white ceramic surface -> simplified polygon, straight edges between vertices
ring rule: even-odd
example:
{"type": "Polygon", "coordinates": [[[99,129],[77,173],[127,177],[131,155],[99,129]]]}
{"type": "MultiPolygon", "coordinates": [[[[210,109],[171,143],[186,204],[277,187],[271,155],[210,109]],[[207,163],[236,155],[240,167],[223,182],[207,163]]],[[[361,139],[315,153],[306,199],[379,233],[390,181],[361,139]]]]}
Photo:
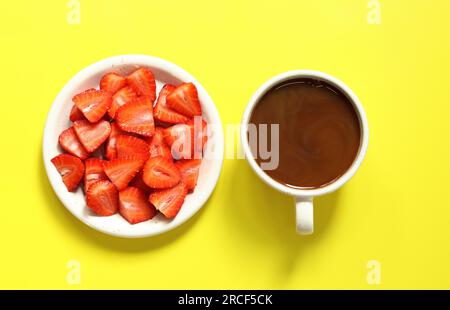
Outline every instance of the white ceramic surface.
{"type": "Polygon", "coordinates": [[[341,81],[334,77],[323,72],[308,70],[293,70],[277,75],[266,82],[254,93],[249,102],[244,113],[241,126],[241,140],[246,158],[252,168],[260,178],[272,187],[295,198],[297,231],[301,234],[311,234],[313,231],[313,197],[333,192],[343,185],[354,175],[364,159],[368,145],[369,132],[367,119],[362,104],[352,90],[341,81]],[[315,189],[298,189],[286,186],[274,180],[262,170],[256,162],[251,151],[247,136],[248,125],[253,109],[263,95],[274,86],[284,81],[297,78],[311,78],[324,81],[340,89],[350,100],[353,104],[359,118],[361,131],[361,141],[358,153],[353,163],[346,173],[333,182],[323,187],[315,189]]]}
{"type": "Polygon", "coordinates": [[[121,55],[102,60],[91,65],[76,74],[64,87],[57,96],[48,114],[43,136],[43,160],[49,180],[55,192],[65,207],[76,217],[89,226],[97,230],[110,235],[130,238],[145,237],[160,234],[181,225],[194,215],[205,203],[213,192],[220,174],[223,160],[224,136],[219,115],[214,103],[202,85],[189,73],[172,63],[159,58],[143,55],[121,55]],[[173,220],[167,220],[161,214],[151,220],[137,224],[131,225],[118,214],[108,217],[99,217],[92,213],[86,205],[84,195],[80,187],[74,194],[67,191],[59,174],[51,162],[52,158],[62,152],[58,145],[58,136],[65,129],[70,126],[69,114],[73,103],[71,99],[74,95],[88,88],[98,87],[100,79],[105,72],[114,71],[125,74],[140,66],[144,66],[150,68],[156,77],[157,93],[166,82],[176,85],[182,82],[193,82],[197,88],[203,111],[203,116],[207,123],[219,129],[214,131],[206,146],[206,150],[214,146],[216,156],[212,159],[206,158],[202,160],[197,187],[194,192],[188,195],[178,215],[173,220]]]}

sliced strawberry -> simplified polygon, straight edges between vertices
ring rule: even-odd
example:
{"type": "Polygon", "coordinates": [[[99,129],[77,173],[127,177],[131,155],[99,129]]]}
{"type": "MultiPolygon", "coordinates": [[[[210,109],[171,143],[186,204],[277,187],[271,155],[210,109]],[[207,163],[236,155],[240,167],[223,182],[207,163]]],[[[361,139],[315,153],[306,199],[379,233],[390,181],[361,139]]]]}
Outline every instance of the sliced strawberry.
{"type": "Polygon", "coordinates": [[[142,222],[149,220],[155,216],[157,212],[155,208],[148,201],[146,195],[142,191],[137,188],[133,187],[129,187],[119,192],[119,212],[130,224],[134,224],[142,222]]]}
{"type": "Polygon", "coordinates": [[[75,191],[84,175],[84,165],[82,161],[77,157],[67,154],[60,154],[51,160],[54,165],[61,176],[64,183],[67,189],[71,192],[75,191]]]}
{"type": "Polygon", "coordinates": [[[153,109],[153,104],[148,97],[141,96],[134,100],[134,102],[141,103],[141,104],[145,104],[153,109]]]}
{"type": "Polygon", "coordinates": [[[117,73],[113,72],[111,72],[106,74],[101,78],[100,83],[100,89],[111,94],[115,93],[122,88],[126,86],[126,78],[117,73]]]}
{"type": "Polygon", "coordinates": [[[73,126],[72,126],[61,133],[58,140],[59,143],[62,148],[69,153],[80,158],[81,159],[86,159],[89,155],[89,154],[85,149],[77,137],[74,129],[73,126]]]}
{"type": "Polygon", "coordinates": [[[191,127],[186,124],[179,124],[163,129],[163,136],[165,141],[170,148],[171,152],[173,158],[177,160],[182,159],[191,159],[192,155],[192,151],[193,137],[191,133],[191,127]]]}
{"type": "Polygon", "coordinates": [[[100,121],[97,123],[91,123],[85,120],[79,120],[74,123],[74,129],[77,136],[79,140],[87,151],[91,153],[97,149],[108,137],[111,131],[111,127],[109,122],[104,120],[100,121]]]}
{"type": "Polygon", "coordinates": [[[145,161],[149,158],[149,147],[148,143],[143,140],[133,136],[127,135],[118,135],[116,138],[116,144],[117,158],[129,157],[133,156],[137,156],[141,158],[145,161]]]}
{"type": "Polygon", "coordinates": [[[183,203],[188,191],[186,185],[181,182],[173,188],[161,190],[157,190],[149,195],[149,201],[167,218],[174,218],[178,213],[183,203]]]}
{"type": "Polygon", "coordinates": [[[87,206],[95,213],[100,216],[110,216],[118,212],[119,207],[118,200],[118,192],[114,185],[110,181],[106,180],[100,180],[90,185],[87,192],[86,197],[87,206]]]}
{"type": "Polygon", "coordinates": [[[201,161],[200,159],[194,159],[190,160],[181,160],[175,163],[181,174],[183,183],[186,185],[189,190],[194,190],[195,187],[197,183],[201,161]]]}
{"type": "Polygon", "coordinates": [[[156,104],[153,111],[155,119],[163,122],[175,124],[178,123],[183,123],[188,122],[189,118],[179,113],[167,106],[166,102],[166,98],[169,93],[176,89],[176,87],[167,83],[161,90],[158,97],[156,104]]]}
{"type": "Polygon", "coordinates": [[[114,122],[110,124],[111,128],[111,131],[107,142],[105,148],[105,154],[106,158],[110,160],[113,159],[117,157],[116,142],[116,137],[120,134],[124,134],[124,133],[115,122],[114,122]]]}
{"type": "Polygon", "coordinates": [[[199,116],[202,114],[202,111],[198,96],[197,89],[193,83],[183,83],[170,93],[166,98],[167,106],[176,111],[188,117],[199,116]]]}
{"type": "Polygon", "coordinates": [[[126,104],[134,101],[138,98],[137,95],[131,87],[126,86],[122,88],[113,95],[111,105],[108,111],[108,115],[112,118],[115,118],[116,113],[118,109],[122,106],[126,104]]]}
{"type": "Polygon", "coordinates": [[[156,97],[156,85],[154,76],[152,72],[148,69],[144,67],[141,67],[133,72],[127,77],[127,81],[129,85],[133,88],[136,93],[140,96],[148,97],[152,103],[156,97]]]}
{"type": "Polygon", "coordinates": [[[77,120],[81,120],[85,119],[85,118],[82,112],[78,109],[76,105],[74,104],[72,108],[70,113],[70,117],[69,117],[72,122],[75,122],[77,120]]]}
{"type": "Polygon", "coordinates": [[[181,175],[174,163],[170,160],[161,156],[157,156],[149,159],[145,164],[143,168],[143,179],[146,184],[150,187],[159,189],[164,188],[168,188],[178,184],[181,179],[181,175]]]}
{"type": "Polygon", "coordinates": [[[87,191],[92,184],[100,180],[108,180],[103,168],[103,160],[98,158],[89,158],[85,160],[85,170],[84,181],[85,193],[87,193],[87,191]]]}
{"type": "Polygon", "coordinates": [[[151,188],[147,186],[143,180],[143,171],[141,170],[129,184],[129,186],[135,187],[140,189],[142,191],[147,195],[149,195],[150,194],[152,190],[151,188]]]}
{"type": "Polygon", "coordinates": [[[164,140],[163,133],[163,129],[159,128],[156,128],[153,137],[150,138],[150,142],[149,151],[150,157],[162,156],[172,161],[172,157],[170,149],[164,140]]]}
{"type": "Polygon", "coordinates": [[[205,145],[208,140],[207,124],[202,117],[196,116],[186,123],[189,125],[191,131],[192,153],[192,157],[190,158],[200,159],[202,158],[203,152],[205,145]]]}
{"type": "Polygon", "coordinates": [[[140,102],[131,102],[119,108],[116,115],[117,122],[120,128],[125,131],[139,134],[148,137],[153,135],[155,128],[153,117],[152,107],[144,103],[140,102]]]}
{"type": "Polygon", "coordinates": [[[94,123],[98,121],[105,115],[106,111],[110,108],[111,104],[111,96],[107,92],[100,90],[90,89],[78,94],[73,97],[73,101],[77,107],[90,122],[94,123]]]}
{"type": "Polygon", "coordinates": [[[163,129],[163,136],[165,141],[170,148],[173,158],[177,160],[182,159],[201,159],[204,147],[208,139],[207,130],[207,123],[200,117],[196,116],[186,124],[179,124],[163,129]]]}
{"type": "Polygon", "coordinates": [[[108,177],[114,184],[117,188],[119,190],[126,188],[128,184],[138,173],[143,166],[144,162],[141,158],[137,157],[131,157],[127,158],[119,158],[104,162],[103,166],[105,172],[108,177]]]}

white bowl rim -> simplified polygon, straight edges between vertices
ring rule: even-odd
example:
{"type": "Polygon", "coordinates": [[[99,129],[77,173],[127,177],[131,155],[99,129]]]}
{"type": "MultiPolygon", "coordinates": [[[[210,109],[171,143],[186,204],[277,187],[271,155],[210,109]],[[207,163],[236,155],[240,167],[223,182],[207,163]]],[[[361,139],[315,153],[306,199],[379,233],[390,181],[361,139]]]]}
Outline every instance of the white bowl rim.
{"type": "Polygon", "coordinates": [[[42,147],[44,164],[46,173],[53,190],[66,209],[82,222],[88,226],[98,231],[115,237],[130,238],[143,238],[158,235],[173,229],[181,225],[186,222],[196,214],[204,205],[210,197],[216,186],[222,169],[224,153],[224,136],[223,129],[219,114],[214,102],[204,87],[188,72],[173,63],[158,57],[140,54],[126,54],[109,57],[91,64],[74,75],[64,86],[60,91],[53,102],[46,119],[43,135],[43,140],[42,147]],[[198,195],[197,202],[190,212],[182,219],[177,221],[177,217],[157,231],[138,234],[108,230],[95,225],[73,211],[69,199],[63,196],[61,192],[57,190],[58,187],[56,183],[61,181],[50,177],[50,169],[54,169],[50,156],[47,151],[56,141],[50,141],[50,123],[54,121],[57,117],[58,109],[58,103],[66,96],[68,92],[72,92],[73,87],[88,77],[98,73],[110,71],[113,66],[124,65],[132,65],[151,66],[156,67],[173,75],[184,81],[188,81],[195,84],[199,93],[202,93],[203,97],[207,98],[208,105],[202,107],[207,110],[212,119],[211,123],[215,124],[219,130],[215,130],[215,150],[218,157],[214,159],[213,170],[211,173],[209,181],[198,195]]]}

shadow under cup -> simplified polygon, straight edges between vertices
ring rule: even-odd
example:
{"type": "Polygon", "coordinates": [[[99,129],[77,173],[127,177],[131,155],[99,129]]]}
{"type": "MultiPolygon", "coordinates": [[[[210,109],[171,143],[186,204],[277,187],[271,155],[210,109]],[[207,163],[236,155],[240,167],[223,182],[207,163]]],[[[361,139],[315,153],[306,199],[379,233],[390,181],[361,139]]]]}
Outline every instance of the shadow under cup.
{"type": "Polygon", "coordinates": [[[248,143],[254,160],[262,171],[276,182],[293,189],[308,190],[323,188],[331,184],[343,176],[349,169],[355,161],[361,148],[363,132],[361,120],[357,108],[351,98],[336,85],[327,80],[314,77],[293,77],[274,84],[263,93],[255,102],[249,118],[247,133],[248,143]]]}

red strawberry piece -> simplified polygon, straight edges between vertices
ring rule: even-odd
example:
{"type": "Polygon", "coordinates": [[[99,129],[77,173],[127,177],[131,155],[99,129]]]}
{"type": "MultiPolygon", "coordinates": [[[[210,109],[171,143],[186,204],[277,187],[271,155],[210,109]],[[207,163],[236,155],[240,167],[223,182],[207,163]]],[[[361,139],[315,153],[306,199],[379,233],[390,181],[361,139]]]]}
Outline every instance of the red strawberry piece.
{"type": "Polygon", "coordinates": [[[60,135],[58,141],[61,147],[67,152],[82,159],[86,159],[89,155],[89,154],[81,143],[76,135],[74,128],[73,127],[73,126],[63,131],[60,135]]]}
{"type": "Polygon", "coordinates": [[[103,168],[103,160],[98,158],[89,158],[85,160],[85,170],[84,181],[85,193],[87,193],[87,191],[92,184],[100,180],[108,180],[103,168]]]}
{"type": "Polygon", "coordinates": [[[172,157],[170,149],[164,140],[163,133],[163,129],[157,127],[154,134],[150,141],[149,151],[150,157],[162,156],[172,161],[172,157]]]}
{"type": "Polygon", "coordinates": [[[134,102],[141,103],[141,104],[145,104],[152,108],[153,111],[153,104],[148,97],[141,96],[134,100],[134,102]]]}
{"type": "Polygon", "coordinates": [[[110,216],[118,212],[119,207],[118,198],[118,192],[116,188],[110,181],[106,180],[101,180],[96,182],[89,186],[86,197],[87,206],[95,213],[100,216],[110,216]]]}
{"type": "Polygon", "coordinates": [[[86,150],[90,153],[94,151],[108,138],[111,131],[111,127],[109,122],[104,120],[100,121],[97,123],[91,123],[85,120],[80,120],[75,122],[73,127],[78,138],[86,150]]]}
{"type": "Polygon", "coordinates": [[[116,138],[116,144],[117,158],[129,157],[133,156],[137,156],[146,161],[149,157],[149,147],[148,143],[143,140],[133,136],[127,135],[118,135],[116,138]]]}
{"type": "Polygon", "coordinates": [[[190,158],[201,159],[202,157],[204,147],[208,139],[207,124],[202,117],[196,116],[190,120],[187,124],[189,125],[191,131],[192,153],[192,157],[190,158]]]}
{"type": "Polygon", "coordinates": [[[202,111],[198,96],[197,89],[193,83],[183,83],[170,93],[167,95],[166,100],[167,106],[176,111],[188,117],[199,116],[202,114],[202,111]]]}
{"type": "Polygon", "coordinates": [[[163,129],[163,135],[164,139],[170,148],[173,158],[177,160],[182,159],[198,159],[202,158],[204,146],[208,139],[207,132],[207,123],[200,117],[196,116],[186,124],[179,124],[163,129]]]}
{"type": "Polygon", "coordinates": [[[142,169],[129,184],[129,186],[135,187],[140,189],[142,191],[147,195],[149,195],[151,191],[152,191],[150,187],[147,186],[143,180],[143,174],[142,169]]]}
{"type": "Polygon", "coordinates": [[[155,106],[153,111],[155,119],[162,122],[170,123],[174,124],[179,123],[186,123],[189,119],[185,116],[179,113],[167,106],[166,102],[166,98],[169,93],[176,89],[176,87],[167,83],[161,90],[155,106]]]}
{"type": "Polygon", "coordinates": [[[140,189],[133,187],[127,187],[127,188],[119,192],[119,212],[130,224],[134,224],[142,222],[149,220],[155,216],[157,212],[155,208],[148,201],[146,196],[140,189]]]}
{"type": "Polygon", "coordinates": [[[140,102],[131,102],[119,108],[116,115],[117,122],[120,128],[125,131],[138,134],[149,137],[153,135],[155,128],[153,117],[152,107],[144,103],[140,102]]]}
{"type": "Polygon", "coordinates": [[[159,189],[164,188],[169,188],[179,183],[181,179],[181,175],[174,163],[170,160],[161,156],[157,156],[149,159],[145,164],[143,168],[143,179],[146,184],[150,187],[159,189]]]}
{"type": "Polygon", "coordinates": [[[143,166],[144,162],[141,158],[137,157],[129,157],[127,158],[117,158],[103,163],[104,170],[109,179],[110,179],[117,188],[119,190],[126,188],[128,184],[138,173],[143,166]]]}
{"type": "Polygon", "coordinates": [[[182,159],[191,159],[192,153],[193,136],[191,132],[191,127],[186,124],[178,124],[173,126],[163,129],[163,136],[165,141],[170,148],[171,152],[173,158],[177,160],[182,159]]]}
{"type": "Polygon", "coordinates": [[[116,113],[118,109],[122,106],[126,104],[134,101],[138,98],[136,93],[134,92],[132,88],[131,88],[127,86],[122,88],[113,95],[111,105],[108,111],[108,115],[112,118],[115,118],[116,113]]]}
{"type": "Polygon", "coordinates": [[[195,187],[197,183],[201,161],[200,159],[194,159],[190,160],[181,160],[175,163],[181,174],[183,183],[184,183],[189,190],[194,190],[195,187]]]}
{"type": "Polygon", "coordinates": [[[69,117],[72,122],[76,122],[74,121],[79,120],[85,119],[85,118],[82,112],[78,109],[76,105],[73,105],[73,106],[70,113],[70,117],[69,117]]]}
{"type": "Polygon", "coordinates": [[[54,165],[61,176],[64,183],[67,189],[71,192],[75,191],[84,175],[84,165],[82,161],[78,157],[67,154],[60,154],[51,160],[54,165]]]}
{"type": "Polygon", "coordinates": [[[147,68],[141,67],[133,72],[127,77],[127,81],[129,85],[133,88],[136,93],[140,96],[148,97],[152,104],[156,97],[156,85],[154,76],[152,72],[147,68]]]}
{"type": "Polygon", "coordinates": [[[149,201],[167,218],[174,218],[178,213],[183,203],[188,191],[186,185],[181,182],[179,184],[172,188],[161,190],[157,190],[149,195],[149,201]]]}
{"type": "Polygon", "coordinates": [[[107,142],[105,148],[105,154],[106,158],[110,160],[113,159],[117,157],[116,142],[116,137],[120,134],[124,134],[124,133],[115,122],[114,122],[110,124],[111,128],[111,131],[107,142]]]}
{"type": "Polygon", "coordinates": [[[94,123],[98,121],[105,115],[106,111],[110,108],[111,104],[111,96],[107,92],[100,90],[90,89],[78,94],[73,97],[73,101],[77,107],[90,122],[94,123]]]}
{"type": "Polygon", "coordinates": [[[100,89],[111,94],[115,93],[122,88],[126,86],[126,78],[117,73],[113,72],[111,72],[106,74],[101,78],[100,83],[100,89]]]}

